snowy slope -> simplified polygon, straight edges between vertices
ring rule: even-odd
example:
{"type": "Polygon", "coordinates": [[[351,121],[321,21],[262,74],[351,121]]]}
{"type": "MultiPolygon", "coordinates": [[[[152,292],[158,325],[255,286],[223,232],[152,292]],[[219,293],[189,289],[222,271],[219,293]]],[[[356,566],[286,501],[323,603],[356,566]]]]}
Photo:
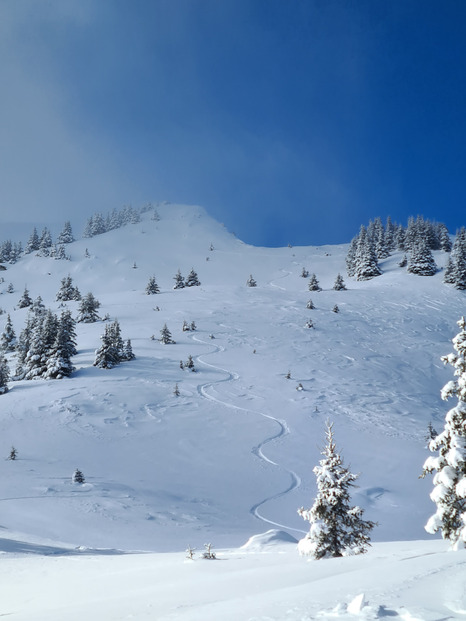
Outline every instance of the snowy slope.
{"type": "MultiPolygon", "coordinates": [[[[373,534],[374,541],[427,540],[423,526],[434,507],[429,498],[431,480],[418,480],[427,453],[424,438],[429,420],[439,430],[448,406],[440,400],[440,389],[451,377],[439,357],[450,352],[458,318],[464,313],[464,294],[442,285],[442,274],[427,278],[413,276],[396,266],[400,258],[396,253],[382,264],[383,276],[360,284],[345,278],[349,291],[336,292],[331,289],[338,271],[345,275],[346,246],[269,249],[250,247],[233,237],[200,208],[166,205],[158,208],[161,218],[157,223],[146,213],[143,222],[68,245],[71,262],[28,255],[5,271],[0,306],[10,314],[18,335],[28,312],[14,308],[26,284],[33,298],[40,295],[48,307],[60,312],[55,298],[61,279],[69,273],[83,294],[90,291],[103,303],[100,312],[120,321],[123,338],[131,338],[136,359],[109,371],[91,366],[105,322],[77,326],[79,354],[72,360],[77,369],[71,378],[59,381],[26,381],[10,383],[10,392],[1,398],[0,451],[7,458],[11,444],[18,448],[18,461],[0,461],[2,549],[13,555],[13,568],[27,543],[62,546],[179,553],[189,544],[200,549],[207,540],[224,549],[241,545],[252,535],[277,527],[298,538],[307,528],[295,510],[311,503],[316,489],[312,469],[319,459],[327,417],[334,421],[337,444],[353,471],[362,473],[353,501],[366,507],[366,516],[380,524],[373,534]],[[173,277],[179,268],[185,277],[194,266],[202,286],[173,291],[173,277]],[[324,291],[310,293],[301,272],[303,266],[316,274],[324,291]],[[177,344],[163,346],[155,339],[166,322],[177,344]],[[155,276],[162,293],[148,297],[143,291],[151,274],[155,276]],[[70,477],[77,466],[85,473],[86,485],[72,485],[70,477]],[[192,354],[198,372],[183,371],[178,363],[192,354]],[[196,332],[182,332],[183,320],[197,323],[196,332]],[[257,289],[244,286],[250,274],[258,281],[257,289]],[[10,281],[16,289],[11,295],[5,292],[10,281]],[[306,309],[307,300],[313,299],[315,310],[306,309]],[[182,395],[172,395],[177,382],[182,395]],[[310,317],[316,328],[304,327],[310,317]],[[331,312],[336,303],[341,313],[331,312]]],[[[42,561],[61,573],[63,563],[129,563],[121,572],[131,571],[134,563],[163,565],[158,556],[73,556],[42,561]]],[[[446,549],[441,541],[411,545],[437,551],[446,549]]],[[[293,573],[298,575],[306,561],[296,559],[293,545],[293,573]]],[[[42,571],[35,558],[24,572],[42,571]]],[[[437,264],[444,265],[445,254],[435,253],[437,264]]],[[[324,597],[321,611],[331,604],[324,597]]],[[[75,312],[76,302],[66,304],[75,312]]]]}

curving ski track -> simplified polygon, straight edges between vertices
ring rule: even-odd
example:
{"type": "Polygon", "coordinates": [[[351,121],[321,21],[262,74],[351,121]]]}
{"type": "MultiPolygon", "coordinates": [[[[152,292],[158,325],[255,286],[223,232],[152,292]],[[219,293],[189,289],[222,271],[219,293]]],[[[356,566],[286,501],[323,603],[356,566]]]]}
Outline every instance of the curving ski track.
{"type": "MultiPolygon", "coordinates": [[[[290,433],[287,423],[267,414],[232,404],[222,400],[208,393],[208,389],[216,385],[226,382],[235,381],[239,379],[239,375],[221,367],[205,362],[202,358],[202,354],[196,357],[198,362],[206,366],[226,374],[226,378],[198,385],[197,388],[199,395],[224,407],[264,417],[276,423],[279,427],[279,431],[275,434],[266,438],[251,450],[256,457],[273,466],[280,468],[289,473],[291,480],[290,485],[284,490],[266,498],[255,504],[248,511],[258,519],[273,526],[302,533],[307,532],[300,529],[276,522],[265,517],[259,510],[262,506],[271,501],[281,497],[289,493],[301,485],[301,479],[294,471],[286,469],[266,456],[263,451],[264,446],[290,433]]],[[[226,350],[222,346],[209,343],[202,340],[193,335],[191,339],[204,345],[212,345],[214,350],[203,355],[209,355],[221,352],[226,350]]]]}

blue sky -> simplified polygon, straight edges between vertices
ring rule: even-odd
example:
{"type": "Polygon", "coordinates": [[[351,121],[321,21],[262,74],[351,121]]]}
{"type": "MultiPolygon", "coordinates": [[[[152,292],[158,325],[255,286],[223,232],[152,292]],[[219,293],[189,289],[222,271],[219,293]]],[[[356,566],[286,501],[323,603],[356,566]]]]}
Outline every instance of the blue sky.
{"type": "Polygon", "coordinates": [[[378,216],[406,223],[407,216],[420,214],[446,223],[452,233],[464,223],[466,156],[466,4],[460,0],[105,0],[0,0],[0,78],[2,82],[0,160],[0,224],[13,221],[31,222],[71,220],[79,228],[89,214],[128,204],[138,206],[149,200],[200,204],[245,242],[270,246],[348,242],[361,225],[378,216]]]}

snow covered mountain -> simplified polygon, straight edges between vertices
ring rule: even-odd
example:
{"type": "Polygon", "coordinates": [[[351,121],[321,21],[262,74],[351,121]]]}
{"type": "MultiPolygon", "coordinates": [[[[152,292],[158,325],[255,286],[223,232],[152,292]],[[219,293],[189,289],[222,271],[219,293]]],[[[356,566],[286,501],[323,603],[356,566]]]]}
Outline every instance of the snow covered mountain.
{"type": "MultiPolygon", "coordinates": [[[[0,396],[0,451],[6,459],[1,461],[0,548],[8,552],[81,548],[181,552],[189,545],[200,548],[208,541],[221,548],[241,546],[252,535],[274,528],[299,538],[307,529],[296,508],[310,505],[315,494],[314,466],[320,458],[326,419],[333,421],[336,441],[352,471],[362,473],[353,498],[378,525],[373,534],[373,542],[431,539],[422,528],[435,509],[429,497],[433,481],[418,479],[427,454],[425,438],[429,421],[439,430],[448,407],[440,398],[440,389],[451,377],[439,357],[450,352],[457,321],[465,312],[464,293],[443,284],[441,271],[432,277],[414,276],[399,267],[399,252],[381,262],[382,276],[362,283],[345,277],[347,291],[332,290],[338,273],[345,275],[346,246],[258,248],[243,244],[198,207],[160,205],[158,222],[145,213],[142,222],[66,245],[70,261],[27,255],[2,273],[0,307],[10,315],[17,336],[24,326],[29,310],[16,308],[25,286],[57,314],[62,308],[56,298],[62,279],[69,274],[83,295],[91,291],[101,304],[100,316],[119,321],[124,339],[130,338],[136,359],[107,370],[92,366],[106,321],[77,325],[76,371],[67,379],[10,382],[8,394],[0,396]],[[185,277],[194,267],[201,285],[173,290],[174,277],[179,269],[185,277]],[[316,274],[322,291],[310,292],[302,268],[316,274]],[[158,340],[165,323],[176,344],[163,345],[158,340]],[[150,276],[154,275],[161,293],[148,296],[145,291],[150,276]],[[87,481],[79,486],[70,480],[77,466],[87,481]],[[191,354],[196,372],[180,366],[191,354]],[[196,323],[196,331],[182,331],[183,322],[196,323]],[[17,460],[7,460],[12,445],[19,451],[17,460]],[[251,274],[258,287],[245,286],[251,274]]],[[[434,260],[444,267],[447,254],[437,251],[434,260]]],[[[65,303],[76,317],[78,301],[65,303]]],[[[9,353],[10,368],[15,369],[14,355],[9,353]]]]}

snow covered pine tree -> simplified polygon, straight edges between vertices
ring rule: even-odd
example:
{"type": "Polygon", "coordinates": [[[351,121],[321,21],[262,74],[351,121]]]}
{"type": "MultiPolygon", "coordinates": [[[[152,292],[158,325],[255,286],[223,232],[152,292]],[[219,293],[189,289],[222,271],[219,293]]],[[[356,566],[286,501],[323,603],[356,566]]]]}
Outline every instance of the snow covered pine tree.
{"type": "Polygon", "coordinates": [[[95,298],[91,292],[89,292],[82,298],[79,306],[78,311],[77,321],[84,323],[91,323],[99,321],[98,309],[100,308],[100,302],[95,298]]]}
{"type": "Polygon", "coordinates": [[[461,329],[453,340],[453,345],[456,352],[442,357],[442,361],[453,366],[457,380],[448,382],[441,391],[441,397],[445,400],[454,395],[459,399],[457,405],[446,413],[444,431],[431,440],[428,448],[439,453],[437,457],[430,456],[425,462],[423,468],[422,479],[427,474],[436,471],[433,479],[434,489],[430,496],[437,506],[437,511],[428,521],[425,527],[426,531],[432,534],[440,530],[443,538],[450,541],[454,550],[466,546],[466,321],[464,316],[457,322],[461,329]]]}
{"type": "Polygon", "coordinates": [[[311,524],[310,532],[299,541],[298,548],[301,555],[311,555],[316,559],[364,553],[370,541],[369,533],[376,524],[362,519],[363,511],[360,507],[350,507],[350,499],[349,488],[353,486],[359,475],[352,474],[343,465],[343,460],[337,451],[333,436],[333,424],[327,422],[327,428],[326,432],[327,444],[322,453],[324,457],[314,469],[317,479],[318,494],[312,507],[306,510],[301,507],[297,513],[311,524]]]}

